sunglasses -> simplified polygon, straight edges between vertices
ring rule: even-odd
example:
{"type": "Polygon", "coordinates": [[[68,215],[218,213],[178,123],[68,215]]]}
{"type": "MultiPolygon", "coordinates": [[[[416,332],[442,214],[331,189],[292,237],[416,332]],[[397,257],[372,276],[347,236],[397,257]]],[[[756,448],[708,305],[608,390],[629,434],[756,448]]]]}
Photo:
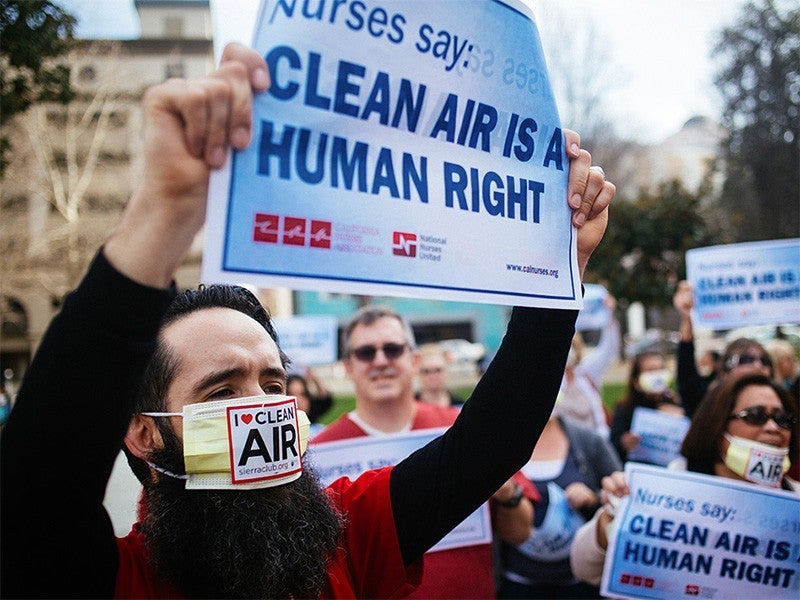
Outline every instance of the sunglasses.
{"type": "Polygon", "coordinates": [[[387,343],[379,347],[372,345],[366,345],[354,348],[349,353],[357,358],[361,362],[370,362],[374,360],[379,350],[381,350],[388,360],[393,360],[399,358],[404,354],[407,344],[393,343],[387,343]]]}
{"type": "Polygon", "coordinates": [[[431,368],[421,368],[419,372],[423,375],[437,374],[442,373],[444,369],[440,367],[435,367],[431,368]]]}
{"type": "Polygon", "coordinates": [[[763,426],[771,418],[780,428],[790,430],[794,422],[794,416],[786,411],[776,410],[768,414],[764,406],[754,406],[729,415],[728,420],[741,419],[747,424],[755,426],[763,426]]]}
{"type": "Polygon", "coordinates": [[[772,362],[769,356],[762,354],[759,355],[747,354],[740,355],[738,354],[733,355],[727,360],[726,365],[729,370],[739,365],[745,365],[757,362],[766,367],[772,367],[772,362]]]}

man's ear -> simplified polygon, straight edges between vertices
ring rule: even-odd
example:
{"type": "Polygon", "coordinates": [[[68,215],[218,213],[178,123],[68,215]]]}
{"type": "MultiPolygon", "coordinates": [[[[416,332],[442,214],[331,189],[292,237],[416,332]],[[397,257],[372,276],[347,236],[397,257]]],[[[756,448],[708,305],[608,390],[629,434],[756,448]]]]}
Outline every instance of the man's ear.
{"type": "Polygon", "coordinates": [[[125,444],[133,455],[142,460],[147,462],[150,452],[154,449],[163,447],[163,440],[154,418],[137,414],[132,417],[124,441],[125,444]]]}

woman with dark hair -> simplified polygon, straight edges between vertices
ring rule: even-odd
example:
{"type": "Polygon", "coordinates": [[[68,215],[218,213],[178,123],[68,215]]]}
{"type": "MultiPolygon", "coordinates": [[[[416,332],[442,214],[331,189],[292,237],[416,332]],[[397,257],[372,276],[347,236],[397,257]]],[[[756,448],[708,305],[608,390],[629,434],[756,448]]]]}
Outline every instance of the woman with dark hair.
{"type": "MultiPolygon", "coordinates": [[[[672,468],[686,468],[690,471],[800,492],[800,484],[785,477],[791,459],[798,460],[798,420],[793,403],[785,390],[761,373],[746,373],[739,376],[729,377],[709,393],[695,413],[681,449],[686,464],[672,464],[672,468]]],[[[592,520],[580,528],[576,534],[571,553],[571,565],[576,577],[596,585],[600,581],[608,541],[607,536],[608,526],[613,519],[613,499],[630,494],[623,472],[616,472],[602,481],[603,507],[598,510],[592,520]]]]}
{"type": "Polygon", "coordinates": [[[295,374],[287,376],[287,395],[294,396],[297,400],[298,408],[306,412],[312,425],[310,435],[316,435],[324,426],[317,422],[333,405],[333,396],[327,389],[311,368],[307,366],[305,375],[295,374]]]}
{"type": "Polygon", "coordinates": [[[750,454],[755,451],[768,454],[779,468],[781,477],[788,469],[789,461],[798,459],[798,442],[797,417],[793,403],[787,392],[764,374],[751,373],[738,377],[730,377],[712,390],[696,411],[681,447],[681,454],[685,457],[688,470],[703,473],[746,480],[756,483],[791,488],[784,478],[766,479],[760,468],[745,470],[750,454]]]}
{"type": "Polygon", "coordinates": [[[648,351],[641,353],[634,357],[628,379],[626,393],[623,399],[616,406],[613,413],[610,434],[610,440],[619,455],[620,460],[624,463],[629,452],[640,444],[640,436],[630,431],[634,410],[638,407],[658,409],[663,405],[678,405],[677,399],[668,386],[672,376],[665,366],[663,357],[659,352],[648,351]]]}

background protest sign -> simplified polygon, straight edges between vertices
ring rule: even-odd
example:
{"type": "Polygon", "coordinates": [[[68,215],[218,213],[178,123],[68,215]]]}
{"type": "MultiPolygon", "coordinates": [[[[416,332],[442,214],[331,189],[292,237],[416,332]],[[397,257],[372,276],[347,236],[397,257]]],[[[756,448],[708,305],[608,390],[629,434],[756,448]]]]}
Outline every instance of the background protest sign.
{"type": "Polygon", "coordinates": [[[697,325],[719,330],[751,325],[774,325],[800,322],[800,238],[724,245],[690,250],[686,254],[687,279],[694,286],[695,302],[693,318],[697,325]]]}
{"type": "Polygon", "coordinates": [[[639,435],[641,439],[639,445],[628,453],[627,460],[638,461],[664,466],[680,456],[680,447],[690,424],[690,420],[687,416],[676,415],[653,409],[642,407],[635,407],[633,414],[630,431],[639,435]]]}
{"type": "Polygon", "coordinates": [[[254,99],[254,140],[245,151],[234,153],[225,170],[212,176],[203,265],[203,279],[348,293],[381,294],[496,303],[579,308],[581,303],[573,230],[566,201],[568,162],[536,26],[527,6],[515,0],[412,2],[386,0],[382,2],[308,3],[264,0],[257,20],[253,46],[266,57],[272,76],[272,88],[254,99]]]}
{"type": "MultiPolygon", "coordinates": [[[[345,440],[311,444],[304,459],[310,460],[324,487],[341,477],[345,476],[354,479],[365,471],[394,465],[444,432],[448,428],[430,428],[406,433],[372,437],[362,437],[345,440]]],[[[492,543],[491,524],[488,503],[484,503],[481,507],[469,516],[430,550],[437,551],[480,544],[492,543]]]]}
{"type": "Polygon", "coordinates": [[[273,317],[272,319],[277,331],[281,349],[291,359],[293,367],[297,367],[333,363],[337,358],[337,321],[334,316],[326,315],[306,315],[289,317],[273,317]]]}
{"type": "Polygon", "coordinates": [[[583,307],[580,311],[576,323],[576,330],[581,331],[596,329],[602,329],[609,321],[612,317],[611,310],[605,305],[604,300],[608,293],[604,287],[598,284],[584,284],[584,288],[583,307]]]}
{"type": "Polygon", "coordinates": [[[690,596],[715,599],[730,598],[797,598],[800,593],[800,498],[797,494],[724,478],[628,463],[624,469],[631,494],[618,507],[604,567],[601,592],[605,596],[624,598],[676,598],[690,596]]]}

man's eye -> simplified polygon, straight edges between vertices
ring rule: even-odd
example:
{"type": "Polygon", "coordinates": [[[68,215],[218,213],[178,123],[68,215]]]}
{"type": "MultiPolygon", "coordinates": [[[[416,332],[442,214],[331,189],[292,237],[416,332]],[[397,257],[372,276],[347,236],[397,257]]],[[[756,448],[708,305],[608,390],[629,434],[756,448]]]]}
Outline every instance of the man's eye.
{"type": "Polygon", "coordinates": [[[231,397],[234,393],[232,389],[228,388],[221,388],[221,389],[213,391],[210,395],[211,398],[224,398],[231,397]]]}
{"type": "Polygon", "coordinates": [[[262,385],[263,391],[268,394],[284,394],[284,387],[282,383],[276,382],[272,382],[274,383],[269,383],[262,385]]]}

